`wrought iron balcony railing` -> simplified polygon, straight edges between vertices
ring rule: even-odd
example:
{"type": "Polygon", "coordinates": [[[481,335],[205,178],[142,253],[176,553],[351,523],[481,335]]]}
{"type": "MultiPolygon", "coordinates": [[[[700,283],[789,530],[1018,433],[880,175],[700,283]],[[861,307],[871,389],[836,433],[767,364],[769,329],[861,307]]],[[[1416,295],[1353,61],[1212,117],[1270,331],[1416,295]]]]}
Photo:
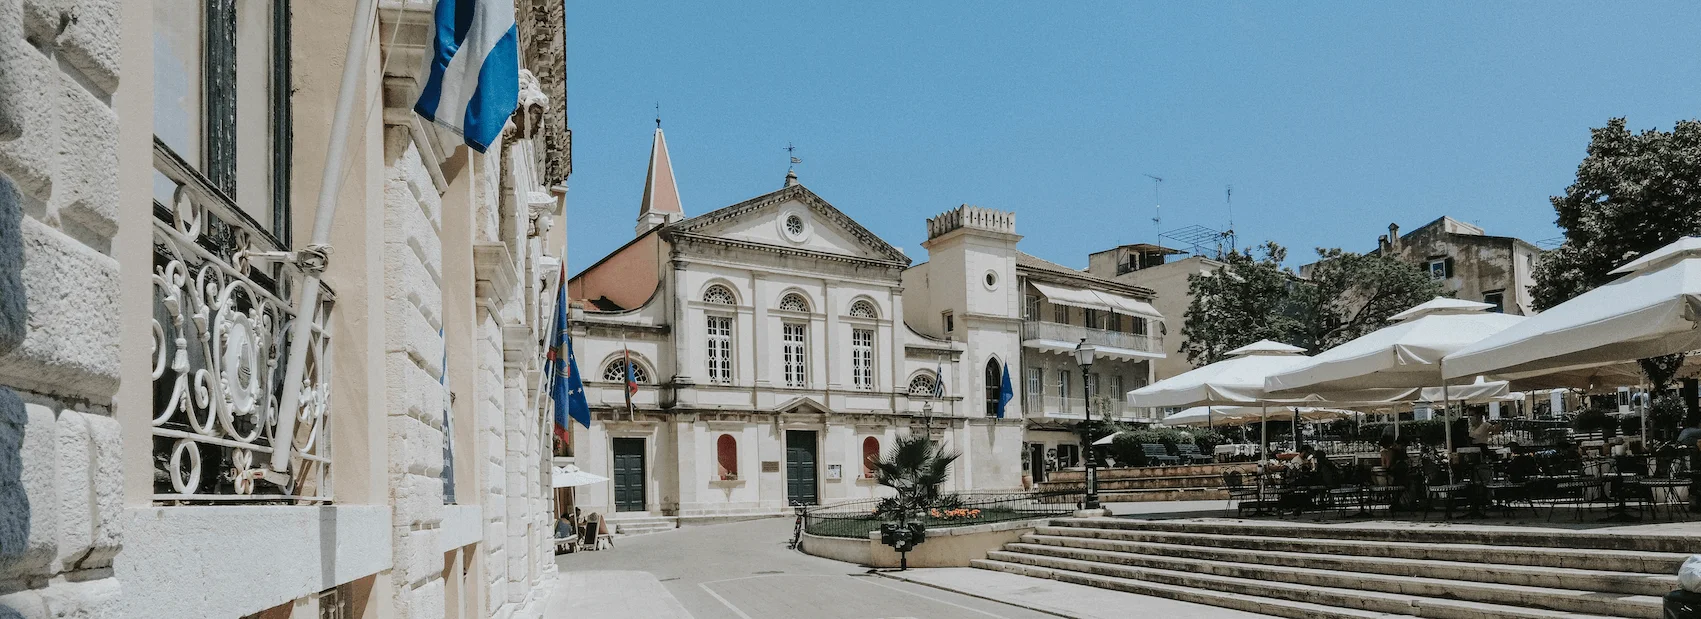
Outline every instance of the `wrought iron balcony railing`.
{"type": "Polygon", "coordinates": [[[327,288],[310,317],[313,327],[302,385],[284,385],[289,326],[296,319],[291,288],[299,285],[299,269],[285,260],[276,238],[156,139],[154,154],[156,186],[153,277],[154,303],[152,372],[155,416],[152,422],[155,501],[178,503],[251,502],[321,502],[330,500],[330,447],[328,439],[330,343],[326,328],[335,298],[327,288]],[[288,476],[266,478],[268,462],[282,440],[292,445],[288,476]],[[299,410],[279,411],[283,391],[300,388],[299,410]],[[295,416],[293,436],[275,436],[281,415],[295,416]]]}
{"type": "Polygon", "coordinates": [[[1161,337],[1150,335],[1134,334],[1045,321],[1028,320],[1023,322],[1023,340],[1045,340],[1072,343],[1085,339],[1094,345],[1107,346],[1148,353],[1163,353],[1161,337]]]}

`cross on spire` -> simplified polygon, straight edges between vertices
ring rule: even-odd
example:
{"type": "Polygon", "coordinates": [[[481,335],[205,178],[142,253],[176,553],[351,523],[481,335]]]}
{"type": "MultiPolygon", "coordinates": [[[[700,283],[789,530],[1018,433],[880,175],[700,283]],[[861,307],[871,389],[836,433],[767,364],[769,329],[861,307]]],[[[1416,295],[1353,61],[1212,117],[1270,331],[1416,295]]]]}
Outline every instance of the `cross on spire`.
{"type": "Polygon", "coordinates": [[[656,104],[656,119],[655,117],[656,126],[659,130],[661,127],[661,115],[659,105],[659,101],[656,104]]]}
{"type": "MultiPolygon", "coordinates": [[[[788,142],[788,146],[783,149],[788,152],[791,165],[802,163],[801,159],[796,157],[794,152],[796,147],[790,142],[788,142]]],[[[789,166],[787,170],[791,169],[789,166]]]]}

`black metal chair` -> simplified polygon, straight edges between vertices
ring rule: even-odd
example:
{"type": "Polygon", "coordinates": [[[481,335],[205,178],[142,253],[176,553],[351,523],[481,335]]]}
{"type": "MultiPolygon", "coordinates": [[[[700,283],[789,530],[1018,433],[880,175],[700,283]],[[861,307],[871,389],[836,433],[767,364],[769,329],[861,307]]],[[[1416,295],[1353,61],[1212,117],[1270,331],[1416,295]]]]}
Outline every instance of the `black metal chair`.
{"type": "Polygon", "coordinates": [[[1225,517],[1230,509],[1235,509],[1236,516],[1244,516],[1245,502],[1250,498],[1261,508],[1259,491],[1256,485],[1247,485],[1241,472],[1232,470],[1222,473],[1223,486],[1228,492],[1230,506],[1225,508],[1225,517]]]}

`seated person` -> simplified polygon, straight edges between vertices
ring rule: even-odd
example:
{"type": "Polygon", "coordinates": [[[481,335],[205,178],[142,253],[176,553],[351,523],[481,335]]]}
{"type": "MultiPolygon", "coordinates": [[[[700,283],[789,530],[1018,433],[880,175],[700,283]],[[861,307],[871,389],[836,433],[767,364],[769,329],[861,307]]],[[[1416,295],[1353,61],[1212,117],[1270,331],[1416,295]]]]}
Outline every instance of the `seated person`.
{"type": "Polygon", "coordinates": [[[1311,485],[1332,488],[1339,488],[1342,484],[1343,474],[1330,458],[1320,450],[1312,450],[1312,459],[1311,485]]]}
{"type": "Polygon", "coordinates": [[[1501,430],[1500,424],[1488,421],[1486,413],[1478,412],[1471,415],[1471,422],[1468,430],[1469,444],[1479,447],[1485,451],[1492,437],[1501,430]]]}
{"type": "Polygon", "coordinates": [[[1509,447],[1512,453],[1506,467],[1507,478],[1514,483],[1523,483],[1540,473],[1539,465],[1526,449],[1517,443],[1510,443],[1509,447]]]}

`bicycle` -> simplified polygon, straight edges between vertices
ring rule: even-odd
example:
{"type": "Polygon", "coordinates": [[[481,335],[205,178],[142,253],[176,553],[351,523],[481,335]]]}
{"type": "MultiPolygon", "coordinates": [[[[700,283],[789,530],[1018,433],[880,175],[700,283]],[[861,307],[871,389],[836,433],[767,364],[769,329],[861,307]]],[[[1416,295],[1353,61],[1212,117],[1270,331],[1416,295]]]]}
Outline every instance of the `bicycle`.
{"type": "Polygon", "coordinates": [[[789,549],[796,550],[800,549],[801,537],[804,530],[806,507],[804,504],[798,501],[792,501],[791,505],[796,513],[793,535],[788,545],[789,549]]]}

